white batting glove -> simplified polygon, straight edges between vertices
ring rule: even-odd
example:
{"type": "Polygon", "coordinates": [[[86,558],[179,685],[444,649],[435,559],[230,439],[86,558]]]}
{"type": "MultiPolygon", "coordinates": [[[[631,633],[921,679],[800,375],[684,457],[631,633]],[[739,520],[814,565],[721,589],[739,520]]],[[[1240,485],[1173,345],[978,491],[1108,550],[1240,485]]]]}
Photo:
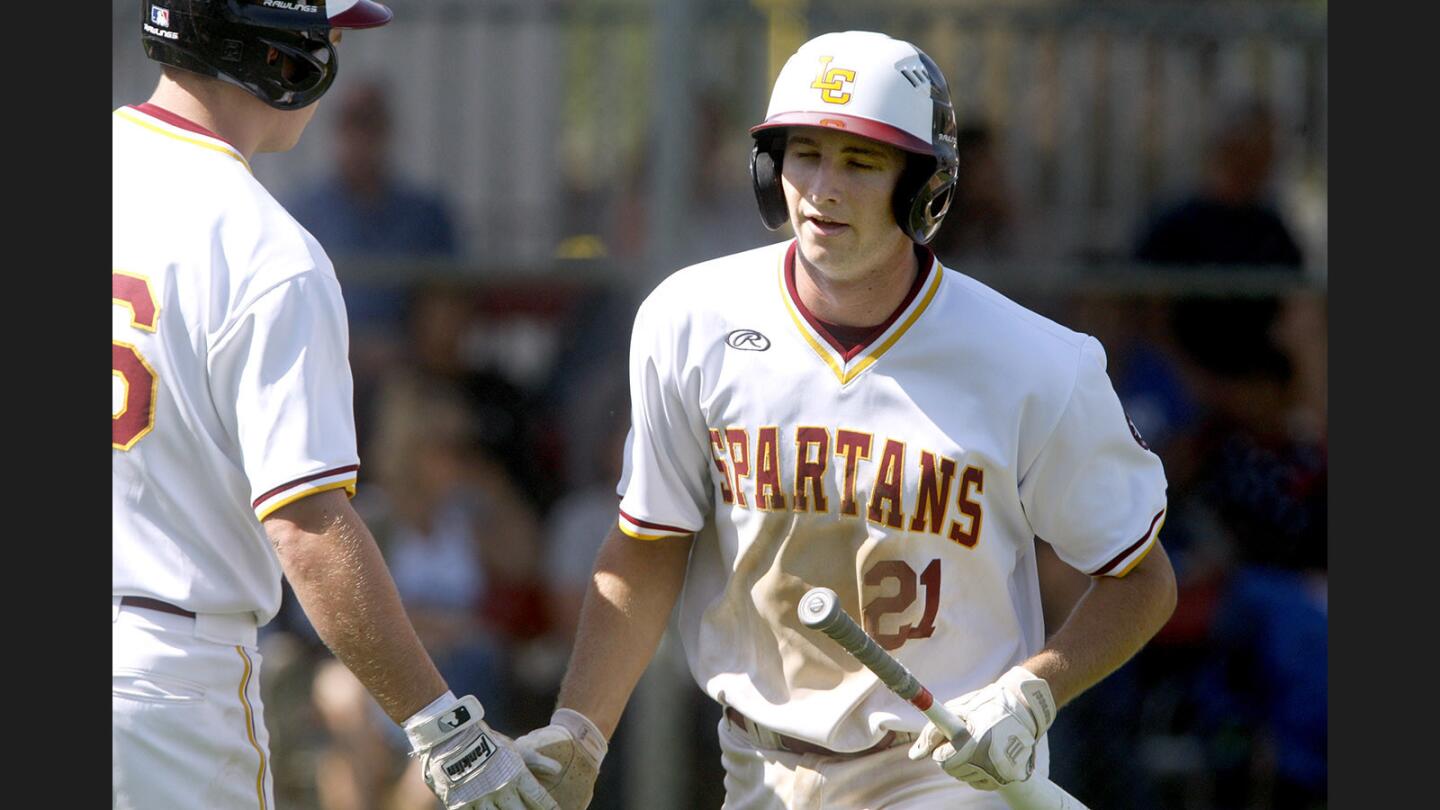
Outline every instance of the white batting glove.
{"type": "Polygon", "coordinates": [[[556,804],[527,768],[512,740],[495,732],[483,721],[483,708],[472,694],[456,700],[447,693],[452,702],[441,706],[439,715],[414,716],[403,726],[413,748],[412,756],[420,756],[425,782],[448,810],[556,810],[556,804]]]}
{"type": "Polygon", "coordinates": [[[944,704],[965,723],[972,738],[957,750],[933,723],[927,723],[908,753],[910,759],[917,760],[929,755],[950,775],[980,790],[996,790],[1009,783],[1028,779],[1034,768],[1036,742],[1054,722],[1056,708],[1048,684],[1023,667],[1017,666],[1010,669],[995,682],[944,704]]]}
{"type": "Polygon", "coordinates": [[[583,810],[590,804],[600,765],[608,750],[608,743],[598,728],[582,714],[567,708],[560,708],[553,713],[550,725],[531,732],[515,740],[515,744],[540,783],[556,801],[562,810],[583,810]]]}

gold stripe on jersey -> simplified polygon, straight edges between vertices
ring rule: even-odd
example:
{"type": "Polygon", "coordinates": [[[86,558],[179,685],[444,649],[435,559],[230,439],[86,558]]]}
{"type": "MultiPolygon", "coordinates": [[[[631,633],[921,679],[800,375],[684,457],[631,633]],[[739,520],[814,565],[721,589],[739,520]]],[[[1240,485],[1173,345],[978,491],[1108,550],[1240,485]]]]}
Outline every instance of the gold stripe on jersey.
{"type": "Polygon", "coordinates": [[[1150,552],[1154,549],[1158,542],[1158,537],[1160,530],[1164,524],[1165,518],[1163,515],[1158,524],[1152,533],[1149,541],[1136,558],[1117,573],[1113,574],[1114,577],[1121,578],[1125,576],[1147,557],[1150,552]]]}
{"type": "Polygon", "coordinates": [[[114,113],[123,119],[166,137],[206,149],[230,156],[241,163],[249,172],[254,173],[245,157],[229,146],[223,146],[197,137],[179,134],[128,113],[122,109],[118,109],[114,113]]]}
{"type": "Polygon", "coordinates": [[[886,340],[872,350],[867,351],[849,374],[847,378],[853,378],[875,363],[915,322],[928,307],[938,291],[943,275],[936,260],[932,268],[934,276],[920,302],[886,340]]]}
{"type": "Polygon", "coordinates": [[[663,526],[633,517],[625,514],[625,510],[621,508],[616,524],[621,532],[638,540],[667,540],[673,538],[687,538],[695,533],[677,526],[663,526]]]}
{"type": "Polygon", "coordinates": [[[357,478],[353,477],[344,480],[327,483],[314,488],[305,490],[267,506],[256,510],[257,516],[262,521],[279,509],[303,498],[343,487],[349,496],[353,498],[356,493],[356,486],[357,478]]]}
{"type": "Polygon", "coordinates": [[[869,368],[904,335],[928,307],[936,295],[943,276],[943,271],[938,259],[933,259],[929,269],[932,276],[919,300],[913,303],[910,313],[891,328],[889,336],[876,346],[867,349],[849,363],[843,362],[835,350],[816,336],[796,307],[787,288],[785,274],[785,259],[782,253],[779,263],[778,279],[781,297],[792,320],[802,336],[811,348],[831,370],[842,385],[847,384],[869,368]]]}
{"type": "Polygon", "coordinates": [[[617,525],[621,532],[630,537],[638,540],[653,541],[682,536],[680,535],[648,535],[637,532],[627,527],[623,521],[619,521],[617,525]]]}

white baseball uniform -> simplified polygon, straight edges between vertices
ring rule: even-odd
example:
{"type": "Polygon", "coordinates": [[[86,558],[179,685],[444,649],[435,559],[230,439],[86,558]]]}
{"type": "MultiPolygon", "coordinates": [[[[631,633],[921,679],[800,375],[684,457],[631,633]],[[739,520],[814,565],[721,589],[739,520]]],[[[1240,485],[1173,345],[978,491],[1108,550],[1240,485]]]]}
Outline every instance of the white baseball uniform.
{"type": "Polygon", "coordinates": [[[338,488],[354,491],[357,467],[345,309],[333,268],[319,244],[258,184],[242,154],[213,133],[149,104],[117,109],[113,115],[112,399],[113,713],[114,798],[116,808],[274,807],[257,678],[256,628],[273,618],[281,599],[281,567],[260,520],[280,506],[311,494],[338,488]],[[154,599],[196,614],[194,618],[120,605],[124,596],[154,599]]]}
{"type": "MultiPolygon", "coordinates": [[[[632,425],[621,484],[620,528],[632,537],[654,541],[696,534],[680,605],[680,631],[692,674],[709,695],[760,726],[747,736],[723,733],[729,805],[748,807],[844,806],[849,807],[1004,807],[998,796],[973,790],[926,761],[904,766],[904,745],[863,757],[924,783],[898,798],[892,786],[866,793],[875,768],[809,754],[756,757],[752,749],[781,734],[839,752],[867,750],[891,731],[913,735],[926,720],[832,641],[799,625],[795,605],[811,586],[832,587],[853,616],[943,702],[986,685],[1042,647],[1044,631],[1032,540],[1041,536],[1068,564],[1094,575],[1124,576],[1153,546],[1167,507],[1162,464],[1134,433],[1106,373],[1100,343],[1039,316],[939,262],[923,247],[917,281],[898,310],[864,342],[847,351],[801,303],[793,285],[795,242],[789,241],[698,264],[675,273],[652,292],[636,315],[630,358],[632,425]]],[[[1048,751],[1042,738],[1036,770],[1048,773],[1048,751]]]]}

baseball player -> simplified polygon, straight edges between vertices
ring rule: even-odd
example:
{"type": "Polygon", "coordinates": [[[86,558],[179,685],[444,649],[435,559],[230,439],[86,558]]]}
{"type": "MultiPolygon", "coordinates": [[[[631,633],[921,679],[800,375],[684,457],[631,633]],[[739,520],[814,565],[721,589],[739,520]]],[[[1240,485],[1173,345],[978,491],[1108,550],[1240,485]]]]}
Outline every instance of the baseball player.
{"type": "Polygon", "coordinates": [[[487,728],[477,699],[452,695],[414,633],[371,534],[349,505],[358,470],[344,305],[331,262],[319,244],[281,208],[250,172],[252,154],[292,148],[335,76],[341,29],[380,26],[392,19],[389,8],[369,0],[226,0],[141,0],[142,41],[148,57],[163,64],[163,75],[151,100],[113,113],[112,753],[114,809],[273,808],[274,798],[258,677],[257,629],[277,613],[283,572],[321,637],[406,732],[431,787],[447,808],[554,808],[509,741],[487,728]]]}
{"type": "Polygon", "coordinates": [[[678,627],[692,675],[725,710],[719,729],[728,808],[1004,808],[997,787],[1049,771],[1045,733],[1059,707],[1124,663],[1161,627],[1173,608],[1174,578],[1157,536],[1167,509],[1163,468],[1129,423],[1111,386],[1099,342],[1039,316],[938,262],[927,247],[947,209],[955,168],[955,120],[945,80],[933,61],[913,45],[873,32],[844,32],[815,37],[790,57],[776,81],[765,120],[753,129],[752,174],[762,218],[771,229],[789,222],[797,238],[684,268],[656,287],[636,314],[630,356],[632,419],[621,480],[618,524],[600,550],[552,724],[516,740],[518,746],[545,756],[532,769],[565,809],[584,806],[618,720],[679,599],[678,627]],[[811,586],[829,586],[870,634],[963,719],[975,739],[959,749],[831,640],[799,625],[796,603],[811,586]],[[1045,640],[1033,541],[1047,539],[1065,562],[1092,575],[1091,587],[1059,631],[1045,640]]]}

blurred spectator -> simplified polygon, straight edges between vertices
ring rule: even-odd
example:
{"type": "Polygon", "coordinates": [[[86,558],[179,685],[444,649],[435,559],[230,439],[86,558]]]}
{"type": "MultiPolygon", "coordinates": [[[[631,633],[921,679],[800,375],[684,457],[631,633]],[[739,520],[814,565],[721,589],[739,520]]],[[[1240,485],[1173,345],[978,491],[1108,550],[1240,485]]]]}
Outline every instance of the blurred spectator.
{"type": "Polygon", "coordinates": [[[1318,810],[1325,807],[1327,792],[1328,618],[1326,577],[1320,570],[1299,571],[1256,565],[1243,567],[1231,580],[1213,627],[1211,653],[1197,683],[1196,694],[1218,801],[1221,807],[1268,807],[1277,810],[1318,810]]]}
{"type": "MultiPolygon", "coordinates": [[[[1326,588],[1325,320],[1323,298],[1296,293],[1285,297],[1185,297],[1170,303],[1148,296],[1093,302],[1086,328],[1104,337],[1119,395],[1140,430],[1166,460],[1171,502],[1163,533],[1181,591],[1172,620],[1132,662],[1067,707],[1050,733],[1067,752],[1095,744],[1087,730],[1105,726],[1115,757],[1132,750],[1141,764],[1136,778],[1118,778],[1076,767],[1060,752],[1056,779],[1073,779],[1077,794],[1101,806],[1314,808],[1325,798],[1326,588]]],[[[1274,158],[1274,120],[1264,105],[1249,101],[1230,110],[1214,132],[1201,189],[1148,224],[1136,247],[1136,259],[1158,265],[1214,270],[1232,267],[1299,277],[1302,256],[1286,225],[1265,198],[1274,158]]],[[[1073,599],[1074,587],[1058,574],[1045,597],[1057,591],[1073,599]]]]}
{"type": "Polygon", "coordinates": [[[1142,261],[1164,264],[1269,266],[1298,270],[1302,261],[1300,250],[1283,220],[1267,200],[1275,158],[1276,121],[1267,105],[1257,100],[1244,100],[1226,109],[1208,144],[1202,186],[1194,195],[1163,213],[1143,232],[1136,255],[1142,261]]]}
{"type": "Polygon", "coordinates": [[[958,171],[950,209],[931,246],[945,266],[962,267],[966,259],[991,260],[1008,257],[1014,250],[1015,201],[1004,169],[995,135],[987,123],[979,121],[962,126],[957,134],[958,171]]]}
{"type": "Polygon", "coordinates": [[[344,290],[352,331],[395,329],[403,315],[403,280],[352,276],[346,270],[357,261],[404,258],[452,258],[457,252],[449,207],[439,195],[422,189],[396,176],[390,167],[391,117],[385,89],[372,79],[348,85],[337,109],[334,141],[335,167],[331,175],[287,203],[294,216],[325,248],[334,261],[344,290]]]}
{"type": "MultiPolygon", "coordinates": [[[[327,177],[286,202],[295,218],[321,243],[332,258],[342,286],[351,333],[351,363],[354,374],[357,421],[362,427],[372,421],[375,385],[398,360],[408,278],[359,274],[354,266],[378,260],[455,258],[457,250],[449,207],[439,194],[424,190],[393,174],[390,158],[392,118],[385,88],[375,79],[348,84],[337,103],[333,141],[334,167],[327,177]]],[[[362,460],[367,449],[362,435],[360,446],[362,460]]]]}
{"type": "Polygon", "coordinates": [[[1206,415],[1194,433],[1175,446],[1172,479],[1174,532],[1166,547],[1175,546],[1182,607],[1152,645],[1157,658],[1168,658],[1170,668],[1158,677],[1184,686],[1183,726],[1199,735],[1218,807],[1310,808],[1324,805],[1327,764],[1326,704],[1327,456],[1323,432],[1296,431],[1290,414],[1307,393],[1293,384],[1294,366],[1284,352],[1268,345],[1259,349],[1242,372],[1202,370],[1199,379],[1206,415]]]}
{"type": "MultiPolygon", "coordinates": [[[[1262,268],[1294,276],[1302,271],[1302,254],[1284,221],[1267,199],[1275,158],[1276,123],[1267,105],[1250,100],[1235,105],[1224,114],[1208,145],[1202,186],[1194,195],[1162,213],[1144,229],[1135,251],[1138,261],[1169,266],[1262,268]]],[[[1226,374],[1248,374],[1267,362],[1262,355],[1276,350],[1269,334],[1279,308],[1275,298],[1212,298],[1188,297],[1176,303],[1171,321],[1177,341],[1191,360],[1210,371],[1226,374]]]]}
{"type": "Polygon", "coordinates": [[[332,175],[294,201],[291,208],[295,216],[326,248],[340,266],[342,257],[377,257],[454,256],[457,250],[448,206],[439,195],[414,186],[393,174],[389,156],[392,119],[385,89],[375,80],[349,84],[339,102],[335,123],[335,167],[332,175]]]}
{"type": "Polygon", "coordinates": [[[537,618],[516,609],[536,607],[518,600],[534,583],[538,549],[537,520],[501,467],[490,458],[480,443],[475,419],[460,394],[418,374],[392,377],[383,392],[373,463],[376,480],[363,504],[415,628],[456,694],[474,692],[500,727],[505,724],[503,643],[536,634],[537,618]]]}
{"type": "Polygon", "coordinates": [[[472,419],[473,438],[491,459],[498,463],[532,510],[543,505],[538,495],[544,484],[534,462],[538,423],[533,399],[498,368],[476,361],[469,349],[476,334],[478,288],[470,284],[432,280],[412,286],[405,300],[405,322],[408,341],[403,362],[405,372],[434,382],[462,396],[472,419]]]}

